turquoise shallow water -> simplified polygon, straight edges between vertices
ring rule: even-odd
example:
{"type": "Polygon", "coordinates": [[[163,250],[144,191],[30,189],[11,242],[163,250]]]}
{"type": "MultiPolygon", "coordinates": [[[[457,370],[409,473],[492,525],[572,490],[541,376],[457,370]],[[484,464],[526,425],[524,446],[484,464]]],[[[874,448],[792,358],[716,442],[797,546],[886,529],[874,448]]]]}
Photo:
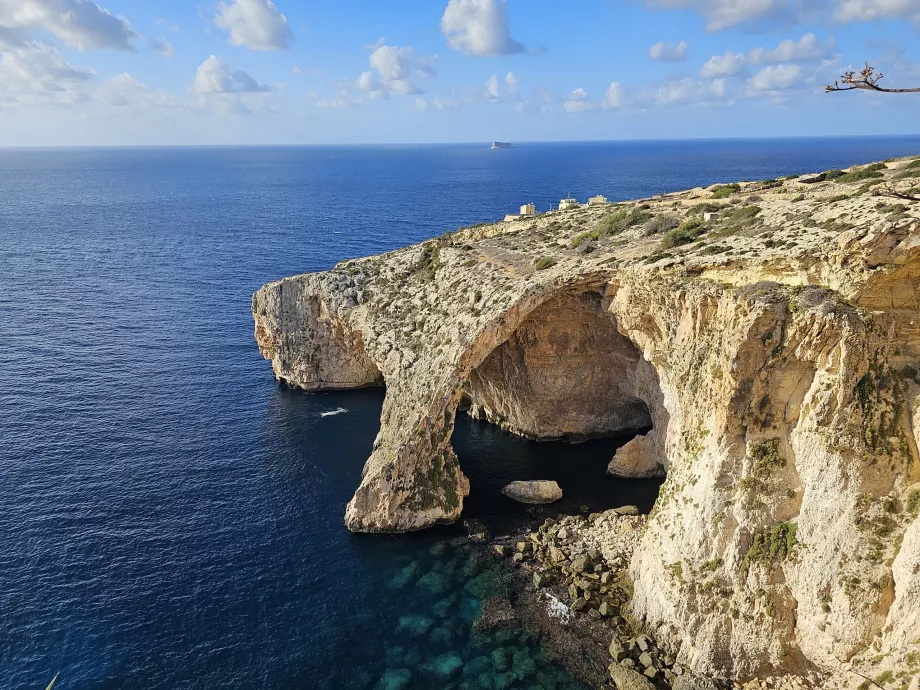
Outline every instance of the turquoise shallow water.
{"type": "MultiPolygon", "coordinates": [[[[920,138],[538,145],[494,152],[476,146],[267,149],[0,150],[0,612],[0,688],[43,688],[60,671],[57,688],[374,688],[389,671],[409,670],[409,688],[440,688],[513,672],[507,687],[530,688],[538,671],[570,688],[533,640],[511,632],[506,640],[474,633],[470,621],[478,601],[468,554],[437,545],[456,536],[458,527],[399,537],[350,536],[341,520],[377,431],[382,392],[377,390],[308,395],[277,386],[254,344],[249,306],[251,293],[267,280],[330,267],[342,259],[391,249],[467,224],[498,218],[528,200],[543,208],[568,193],[626,198],[703,184],[821,169],[920,152],[920,138]],[[398,589],[389,585],[415,561],[417,571],[398,589]],[[460,657],[463,669],[442,675],[460,657]]],[[[514,479],[559,478],[567,510],[634,503],[650,508],[657,486],[604,478],[603,469],[618,439],[573,446],[529,443],[461,417],[453,441],[474,489],[466,509],[502,530],[527,512],[498,494],[501,484],[514,479]]]]}

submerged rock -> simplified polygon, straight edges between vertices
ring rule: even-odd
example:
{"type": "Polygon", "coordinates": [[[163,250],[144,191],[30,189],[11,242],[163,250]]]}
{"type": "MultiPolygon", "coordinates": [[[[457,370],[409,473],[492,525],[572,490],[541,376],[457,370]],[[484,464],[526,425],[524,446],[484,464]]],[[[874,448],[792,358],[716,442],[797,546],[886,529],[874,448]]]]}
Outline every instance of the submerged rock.
{"type": "Polygon", "coordinates": [[[516,481],[509,484],[502,489],[503,494],[519,502],[531,504],[547,504],[562,499],[562,491],[557,482],[544,480],[535,481],[516,481]]]}
{"type": "Polygon", "coordinates": [[[383,674],[375,687],[375,690],[405,690],[410,687],[413,677],[412,672],[408,669],[394,669],[387,671],[383,674]]]}

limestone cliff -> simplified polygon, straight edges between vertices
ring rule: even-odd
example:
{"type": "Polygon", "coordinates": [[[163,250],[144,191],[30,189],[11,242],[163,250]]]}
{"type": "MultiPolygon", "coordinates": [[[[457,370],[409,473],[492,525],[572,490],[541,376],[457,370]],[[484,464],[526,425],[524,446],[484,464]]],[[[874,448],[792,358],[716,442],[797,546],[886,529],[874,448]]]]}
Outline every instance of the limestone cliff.
{"type": "Polygon", "coordinates": [[[644,432],[612,457],[610,472],[623,476],[668,475],[630,569],[634,584],[633,613],[685,664],[699,671],[740,677],[786,670],[854,668],[867,675],[885,671],[904,681],[920,653],[920,466],[916,436],[920,419],[920,205],[872,195],[875,184],[903,185],[920,174],[920,163],[900,161],[830,175],[722,186],[472,228],[380,256],[344,262],[328,272],[288,278],[265,286],[252,298],[257,341],[278,378],[309,391],[386,383],[380,431],[345,520],[350,530],[369,532],[414,530],[459,518],[469,487],[449,442],[458,406],[526,437],[576,439],[628,430],[644,432]]]}

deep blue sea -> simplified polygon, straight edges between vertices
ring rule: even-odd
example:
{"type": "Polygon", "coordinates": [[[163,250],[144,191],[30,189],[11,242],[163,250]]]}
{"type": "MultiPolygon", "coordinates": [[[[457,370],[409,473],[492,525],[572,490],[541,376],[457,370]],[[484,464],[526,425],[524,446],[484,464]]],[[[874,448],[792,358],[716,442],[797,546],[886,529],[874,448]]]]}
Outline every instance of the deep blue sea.
{"type": "MultiPolygon", "coordinates": [[[[814,171],[920,152],[920,137],[834,139],[538,144],[491,152],[484,145],[359,147],[0,150],[0,688],[43,688],[60,672],[56,690],[92,688],[268,688],[578,688],[523,631],[485,635],[470,628],[481,599],[500,584],[489,579],[490,564],[445,542],[463,531],[449,527],[401,537],[358,537],[345,531],[342,517],[378,428],[382,390],[307,395],[277,385],[253,341],[249,297],[261,284],[287,275],[329,268],[342,259],[389,250],[480,221],[497,219],[531,200],[541,209],[569,194],[623,199],[706,184],[814,171]]],[[[634,503],[649,510],[658,485],[604,478],[603,470],[620,438],[579,445],[538,444],[511,437],[486,424],[459,418],[453,441],[473,487],[466,514],[486,519],[497,531],[526,510],[498,494],[505,481],[529,478],[559,478],[572,511],[634,503]]]]}

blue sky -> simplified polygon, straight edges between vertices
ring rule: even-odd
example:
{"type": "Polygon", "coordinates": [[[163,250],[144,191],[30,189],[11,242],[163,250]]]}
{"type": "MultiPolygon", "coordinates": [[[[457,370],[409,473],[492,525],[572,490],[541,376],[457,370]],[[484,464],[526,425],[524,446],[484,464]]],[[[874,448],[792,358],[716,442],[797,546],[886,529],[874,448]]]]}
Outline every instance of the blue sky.
{"type": "Polygon", "coordinates": [[[920,95],[823,94],[823,84],[870,59],[884,74],[887,86],[920,86],[920,0],[384,0],[228,0],[196,3],[177,0],[0,0],[0,145],[249,144],[431,142],[775,136],[918,133],[920,95]]]}

